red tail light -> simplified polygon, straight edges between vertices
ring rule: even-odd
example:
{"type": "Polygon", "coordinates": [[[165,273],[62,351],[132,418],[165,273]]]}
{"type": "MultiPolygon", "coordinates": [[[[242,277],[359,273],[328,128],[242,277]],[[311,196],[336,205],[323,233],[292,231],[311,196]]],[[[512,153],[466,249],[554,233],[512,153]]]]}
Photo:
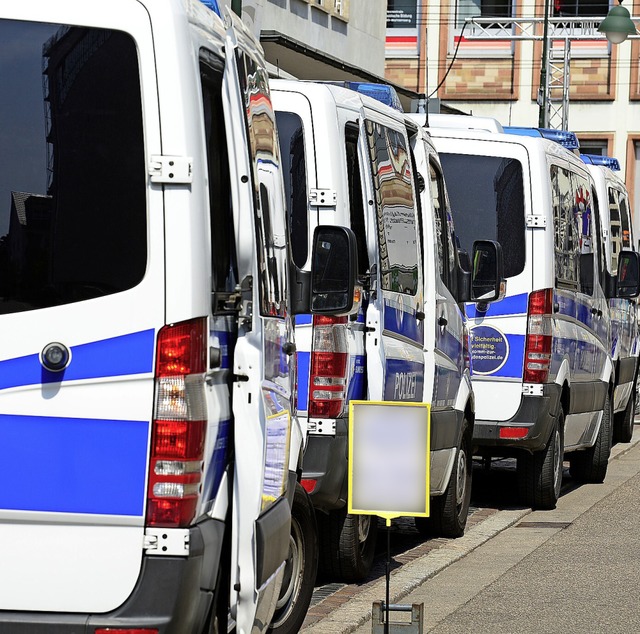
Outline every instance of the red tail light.
{"type": "Polygon", "coordinates": [[[553,289],[543,289],[533,292],[529,295],[527,332],[525,350],[524,372],[523,381],[527,383],[545,383],[548,379],[551,357],[552,340],[551,331],[552,323],[550,317],[552,313],[553,297],[553,289]]]}
{"type": "Polygon", "coordinates": [[[159,333],[157,345],[155,399],[148,492],[147,515],[147,525],[159,527],[184,527],[189,525],[195,516],[201,485],[206,428],[205,377],[207,354],[207,318],[201,318],[163,328],[159,333]]]}
{"type": "Polygon", "coordinates": [[[315,315],[313,319],[313,340],[311,357],[310,380],[309,416],[320,418],[336,418],[342,413],[345,404],[347,385],[348,357],[347,317],[332,317],[315,315]]]}

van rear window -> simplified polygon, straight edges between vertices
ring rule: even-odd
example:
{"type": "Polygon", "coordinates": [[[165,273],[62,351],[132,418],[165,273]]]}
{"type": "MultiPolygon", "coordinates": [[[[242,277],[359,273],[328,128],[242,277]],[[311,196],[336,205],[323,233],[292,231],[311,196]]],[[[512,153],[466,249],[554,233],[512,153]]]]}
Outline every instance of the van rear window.
{"type": "Polygon", "coordinates": [[[441,162],[445,176],[457,237],[462,248],[471,253],[474,240],[487,239],[500,241],[503,251],[506,277],[512,277],[524,271],[525,257],[525,220],[523,170],[521,163],[517,159],[488,156],[440,153],[441,162]]]}
{"type": "Polygon", "coordinates": [[[0,83],[3,92],[0,107],[0,313],[19,312],[80,301],[123,291],[138,284],[144,276],[147,261],[146,190],[140,82],[135,42],[124,33],[107,30],[0,20],[0,83]]]}

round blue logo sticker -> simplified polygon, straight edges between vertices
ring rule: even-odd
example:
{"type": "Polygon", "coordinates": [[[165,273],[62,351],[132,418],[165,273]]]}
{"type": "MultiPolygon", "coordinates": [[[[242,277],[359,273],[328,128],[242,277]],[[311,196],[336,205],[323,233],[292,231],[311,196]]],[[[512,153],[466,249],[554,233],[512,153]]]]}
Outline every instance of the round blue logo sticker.
{"type": "Polygon", "coordinates": [[[474,327],[470,332],[470,349],[472,374],[487,375],[493,374],[497,371],[505,364],[509,354],[509,346],[507,338],[502,332],[495,328],[490,326],[483,325],[474,327]]]}

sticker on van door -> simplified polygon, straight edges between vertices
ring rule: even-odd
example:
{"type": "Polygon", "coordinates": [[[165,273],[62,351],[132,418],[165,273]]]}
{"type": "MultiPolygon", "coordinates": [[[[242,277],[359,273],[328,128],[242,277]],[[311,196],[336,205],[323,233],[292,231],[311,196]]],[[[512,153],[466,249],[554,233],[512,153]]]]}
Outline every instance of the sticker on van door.
{"type": "Polygon", "coordinates": [[[520,377],[522,373],[522,363],[524,351],[524,336],[511,334],[507,336],[501,331],[493,326],[479,325],[470,329],[470,347],[472,374],[477,375],[494,375],[510,377],[520,377]]]}

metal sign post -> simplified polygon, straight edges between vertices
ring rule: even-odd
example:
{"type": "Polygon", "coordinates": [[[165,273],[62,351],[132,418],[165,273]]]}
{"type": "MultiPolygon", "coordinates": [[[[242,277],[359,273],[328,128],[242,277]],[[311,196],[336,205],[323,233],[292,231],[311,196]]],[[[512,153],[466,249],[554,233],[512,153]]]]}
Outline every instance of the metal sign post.
{"type": "MultiPolygon", "coordinates": [[[[349,420],[348,513],[380,516],[386,520],[387,538],[386,595],[384,605],[384,634],[391,634],[406,625],[401,623],[390,629],[390,611],[404,611],[408,606],[398,606],[390,604],[390,531],[392,519],[403,516],[428,517],[430,493],[430,403],[351,401],[349,420]]],[[[400,630],[404,632],[418,633],[422,631],[422,620],[420,617],[420,629],[400,630]]],[[[380,632],[374,622],[374,632],[380,632]]]]}

